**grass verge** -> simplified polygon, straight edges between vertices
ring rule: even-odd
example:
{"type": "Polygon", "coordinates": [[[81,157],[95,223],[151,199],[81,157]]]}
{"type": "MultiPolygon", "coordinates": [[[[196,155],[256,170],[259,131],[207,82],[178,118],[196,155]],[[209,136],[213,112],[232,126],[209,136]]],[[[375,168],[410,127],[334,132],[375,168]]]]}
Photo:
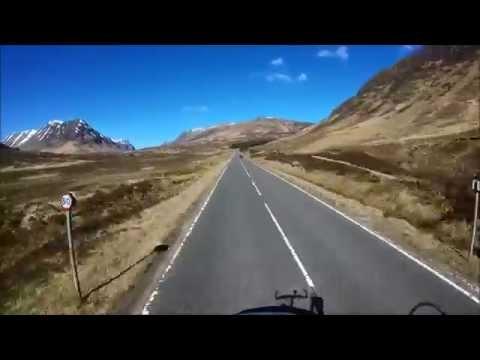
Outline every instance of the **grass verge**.
{"type": "MultiPolygon", "coordinates": [[[[169,231],[176,226],[183,207],[194,201],[193,189],[203,185],[206,178],[210,177],[226,159],[226,154],[200,157],[189,154],[157,157],[150,154],[143,154],[135,160],[141,164],[120,161],[114,166],[110,163],[110,175],[106,178],[101,176],[102,168],[89,163],[93,174],[85,173],[84,179],[100,185],[92,194],[90,186],[86,186],[90,191],[83,191],[74,214],[74,238],[77,245],[79,274],[84,294],[106,281],[115,278],[111,283],[95,292],[81,306],[76,297],[71,277],[64,228],[64,217],[53,204],[48,205],[48,194],[57,194],[58,190],[51,186],[46,199],[34,199],[22,204],[14,194],[8,191],[12,185],[19,187],[28,185],[13,178],[0,184],[0,190],[8,195],[0,210],[2,221],[0,227],[0,314],[73,314],[106,313],[123,293],[133,286],[135,278],[149,262],[149,256],[154,248],[163,242],[169,231]],[[135,171],[137,167],[151,169],[147,173],[135,171]],[[128,268],[142,258],[146,259],[137,266],[128,268]],[[130,270],[116,279],[115,277],[126,269],[130,270]]],[[[70,184],[78,177],[68,176],[67,171],[60,180],[70,184]]],[[[43,185],[42,180],[36,180],[32,187],[43,185]]]]}
{"type": "Polygon", "coordinates": [[[327,164],[328,170],[323,169],[321,161],[316,168],[306,169],[296,163],[286,155],[277,155],[274,160],[258,159],[253,160],[270,169],[325,200],[333,206],[366,224],[370,228],[384,234],[389,238],[396,240],[403,246],[427,259],[431,259],[436,265],[441,264],[446,272],[454,272],[474,283],[478,282],[479,258],[468,261],[467,250],[471,234],[471,225],[465,219],[459,220],[448,216],[450,209],[446,198],[440,194],[426,193],[408,183],[375,178],[368,174],[357,172],[357,169],[352,169],[352,173],[342,167],[336,171],[331,163],[327,164]]]}

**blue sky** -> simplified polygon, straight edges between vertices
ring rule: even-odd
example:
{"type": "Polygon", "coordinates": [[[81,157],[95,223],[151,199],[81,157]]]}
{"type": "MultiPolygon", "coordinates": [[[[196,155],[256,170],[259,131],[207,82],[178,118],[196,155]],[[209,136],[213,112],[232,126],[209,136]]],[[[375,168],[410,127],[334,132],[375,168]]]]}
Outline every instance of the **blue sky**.
{"type": "Polygon", "coordinates": [[[153,146],[173,139],[184,129],[210,126],[218,123],[249,120],[261,114],[303,121],[319,122],[343,101],[356,93],[363,83],[380,70],[390,66],[414,49],[412,45],[366,46],[334,46],[330,45],[292,46],[221,46],[217,45],[203,46],[109,46],[1,46],[1,116],[3,137],[14,131],[40,127],[52,119],[67,120],[78,117],[84,119],[103,134],[116,138],[127,138],[137,147],[153,146]]]}

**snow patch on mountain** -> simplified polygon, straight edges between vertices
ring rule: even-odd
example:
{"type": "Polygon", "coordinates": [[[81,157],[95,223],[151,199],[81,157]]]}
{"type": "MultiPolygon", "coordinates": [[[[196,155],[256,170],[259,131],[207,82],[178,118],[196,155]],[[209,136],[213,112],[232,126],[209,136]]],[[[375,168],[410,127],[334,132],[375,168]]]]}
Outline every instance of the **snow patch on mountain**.
{"type": "Polygon", "coordinates": [[[29,140],[35,134],[37,130],[33,129],[29,129],[31,130],[26,130],[18,132],[11,134],[6,138],[2,141],[5,145],[12,147],[16,147],[19,146],[29,140]]]}
{"type": "Polygon", "coordinates": [[[37,133],[37,130],[33,129],[29,130],[27,130],[26,133],[25,137],[19,142],[17,146],[20,146],[27,141],[34,135],[37,133]]]}
{"type": "Polygon", "coordinates": [[[48,125],[52,126],[56,126],[61,125],[65,122],[61,120],[50,120],[52,121],[48,121],[48,125]]]}
{"type": "Polygon", "coordinates": [[[121,139],[121,138],[119,139],[110,139],[114,142],[119,144],[130,145],[131,145],[129,141],[125,139],[121,139]]]}

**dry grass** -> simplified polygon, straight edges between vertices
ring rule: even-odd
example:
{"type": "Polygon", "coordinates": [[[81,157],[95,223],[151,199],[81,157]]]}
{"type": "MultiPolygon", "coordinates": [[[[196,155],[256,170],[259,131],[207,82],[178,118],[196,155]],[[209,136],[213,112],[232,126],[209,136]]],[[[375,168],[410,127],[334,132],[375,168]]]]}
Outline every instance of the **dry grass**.
{"type": "MultiPolygon", "coordinates": [[[[337,194],[356,200],[362,204],[376,208],[382,211],[384,217],[391,217],[405,220],[417,228],[430,232],[440,241],[451,245],[462,251],[468,249],[471,233],[471,226],[469,222],[474,203],[469,200],[459,205],[459,196],[453,196],[447,191],[437,191],[442,185],[434,186],[425,178],[420,179],[416,182],[398,180],[379,177],[345,165],[337,163],[318,161],[307,155],[288,155],[277,153],[266,156],[266,160],[279,162],[290,165],[284,167],[284,171],[320,186],[337,194]]],[[[398,173],[405,174],[406,169],[399,169],[398,173]]],[[[390,166],[391,173],[396,173],[393,166],[390,166]]],[[[465,189],[465,184],[460,184],[464,187],[462,192],[467,193],[465,189]]],[[[360,156],[357,158],[366,159],[360,156]]]]}
{"type": "MultiPolygon", "coordinates": [[[[403,221],[403,229],[411,228],[407,233],[417,232],[416,236],[405,237],[400,226],[396,236],[419,252],[427,252],[426,256],[434,258],[449,265],[454,265],[459,272],[473,277],[473,265],[467,261],[467,251],[470,247],[473,217],[474,195],[470,188],[471,180],[474,173],[480,172],[480,128],[462,132],[456,132],[442,136],[420,136],[377,144],[345,145],[330,146],[320,152],[309,154],[287,154],[279,152],[266,152],[256,158],[258,162],[265,158],[271,166],[278,166],[283,173],[319,186],[337,197],[341,196],[370,209],[375,209],[379,212],[374,215],[381,222],[403,221]],[[361,167],[394,176],[394,178],[380,177],[362,170],[361,167]],[[330,162],[312,158],[314,154],[347,163],[330,162]]],[[[442,116],[451,116],[459,109],[447,103],[442,116]]],[[[334,139],[337,143],[342,140],[334,139]]]]}
{"type": "MultiPolygon", "coordinates": [[[[49,203],[57,204],[59,195],[64,191],[75,189],[80,200],[74,212],[74,233],[78,248],[79,267],[83,275],[84,269],[90,270],[83,278],[87,287],[97,284],[109,276],[122,270],[137,257],[145,254],[145,246],[140,246],[141,239],[146,237],[137,233],[136,240],[130,235],[130,240],[116,241],[126,233],[132,234],[136,231],[122,225],[141,218],[145,212],[178,197],[226,159],[225,155],[201,156],[187,153],[168,155],[145,153],[131,156],[117,155],[87,155],[89,162],[75,163],[68,167],[51,166],[42,169],[36,161],[56,163],[61,160],[74,161],[75,157],[35,155],[27,156],[19,152],[23,167],[28,162],[37,168],[15,172],[15,177],[9,171],[2,174],[0,185],[0,196],[3,200],[0,207],[0,313],[89,313],[112,306],[109,295],[101,300],[94,298],[87,304],[78,309],[70,278],[64,228],[64,215],[49,203]],[[43,176],[54,170],[59,176],[47,178],[43,176]]],[[[109,291],[117,297],[125,288],[126,280],[120,280],[109,286],[109,291]],[[116,288],[122,282],[125,287],[116,288]]],[[[175,205],[181,210],[183,205],[173,202],[167,212],[178,216],[175,205]]],[[[155,245],[162,241],[164,233],[159,230],[155,245]]],[[[12,166],[12,160],[6,166],[12,166]]]]}

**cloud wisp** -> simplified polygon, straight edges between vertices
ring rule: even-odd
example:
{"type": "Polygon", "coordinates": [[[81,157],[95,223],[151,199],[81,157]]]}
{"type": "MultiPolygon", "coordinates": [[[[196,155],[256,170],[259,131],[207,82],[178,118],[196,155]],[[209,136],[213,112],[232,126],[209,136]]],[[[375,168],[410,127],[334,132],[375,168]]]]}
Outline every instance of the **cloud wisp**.
{"type": "Polygon", "coordinates": [[[337,58],[341,60],[345,61],[349,59],[348,47],[344,46],[339,46],[336,50],[332,51],[333,50],[327,50],[325,49],[318,51],[317,56],[321,58],[337,58]]]}
{"type": "Polygon", "coordinates": [[[305,82],[308,78],[306,73],[301,72],[296,76],[289,71],[286,65],[285,61],[283,57],[273,58],[269,63],[269,65],[272,66],[270,69],[265,72],[255,73],[250,74],[250,77],[253,78],[260,76],[264,78],[267,82],[272,83],[290,83],[305,82]],[[275,71],[272,67],[276,67],[275,71]]]}
{"type": "Polygon", "coordinates": [[[292,82],[292,80],[291,76],[288,75],[283,73],[272,73],[267,75],[266,76],[266,80],[269,82],[281,82],[288,83],[292,82]]]}
{"type": "Polygon", "coordinates": [[[280,73],[276,72],[278,73],[271,73],[266,75],[265,78],[268,82],[274,82],[289,83],[300,82],[304,82],[308,80],[308,75],[302,72],[299,75],[294,77],[285,73],[280,73]]]}
{"type": "Polygon", "coordinates": [[[284,64],[284,61],[282,57],[278,57],[280,58],[273,59],[270,63],[272,64],[270,65],[276,66],[280,66],[284,64]]]}
{"type": "Polygon", "coordinates": [[[297,80],[297,81],[302,82],[307,81],[308,78],[306,74],[304,73],[302,73],[298,75],[297,80]]]}

